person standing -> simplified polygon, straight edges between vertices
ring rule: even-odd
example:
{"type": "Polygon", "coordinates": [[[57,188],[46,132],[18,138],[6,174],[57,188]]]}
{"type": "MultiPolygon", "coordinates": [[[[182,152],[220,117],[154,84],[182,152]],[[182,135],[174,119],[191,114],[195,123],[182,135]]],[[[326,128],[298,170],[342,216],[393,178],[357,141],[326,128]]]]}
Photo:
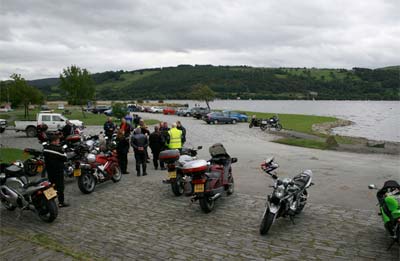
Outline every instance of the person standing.
{"type": "MultiPolygon", "coordinates": [[[[143,119],[140,119],[139,124],[139,126],[141,130],[142,134],[143,134],[146,136],[147,140],[150,134],[150,132],[143,119]]],[[[147,147],[145,151],[146,155],[146,162],[149,163],[150,163],[150,159],[149,154],[147,149],[147,147]]]]}
{"type": "Polygon", "coordinates": [[[124,118],[129,125],[132,126],[133,120],[133,118],[130,112],[127,112],[127,113],[124,118]]]}
{"type": "Polygon", "coordinates": [[[177,129],[182,131],[182,147],[186,141],[186,128],[184,128],[180,121],[178,121],[176,122],[177,128],[177,129]]]}
{"type": "Polygon", "coordinates": [[[158,167],[158,162],[162,171],[165,169],[163,161],[159,161],[159,156],[160,152],[164,149],[165,143],[165,141],[160,131],[159,125],[154,127],[154,132],[150,134],[149,139],[149,146],[152,152],[153,156],[153,161],[154,167],[157,171],[158,167]]]}
{"type": "Polygon", "coordinates": [[[65,202],[64,191],[64,162],[68,159],[60,144],[60,137],[54,134],[51,138],[50,144],[44,147],[43,154],[44,154],[45,162],[49,180],[53,184],[55,184],[55,188],[57,191],[59,207],[67,207],[70,205],[65,202]]]}
{"type": "Polygon", "coordinates": [[[145,135],[141,133],[141,128],[137,128],[134,130],[134,134],[131,139],[131,144],[134,150],[136,165],[137,176],[140,176],[140,170],[142,165],[143,175],[143,176],[147,175],[146,168],[146,155],[145,151],[147,148],[148,144],[148,140],[146,136],[145,135]]]}
{"type": "Polygon", "coordinates": [[[110,116],[104,125],[104,129],[106,137],[108,137],[108,141],[106,142],[110,142],[113,134],[116,128],[113,122],[112,123],[112,119],[110,116]]]}
{"type": "Polygon", "coordinates": [[[160,127],[160,131],[163,137],[165,143],[164,145],[164,149],[168,149],[168,145],[167,144],[169,141],[169,136],[168,132],[170,129],[167,122],[164,122],[159,124],[163,127],[160,127]]]}
{"type": "Polygon", "coordinates": [[[127,172],[127,167],[128,161],[127,157],[129,150],[129,142],[127,137],[123,129],[121,129],[118,131],[117,138],[117,149],[116,147],[118,157],[119,165],[121,169],[122,174],[129,174],[128,170],[127,172]]]}
{"type": "Polygon", "coordinates": [[[124,135],[127,137],[131,136],[130,135],[131,130],[131,126],[129,124],[124,117],[123,119],[122,117],[120,127],[119,129],[124,131],[124,135]]]}
{"type": "Polygon", "coordinates": [[[137,128],[141,119],[141,117],[139,115],[135,114],[134,115],[133,120],[134,126],[134,128],[137,128]]]}
{"type": "Polygon", "coordinates": [[[173,122],[172,127],[168,132],[169,137],[168,146],[169,149],[176,149],[181,150],[182,148],[182,131],[178,129],[176,123],[174,123],[173,122]]]}
{"type": "Polygon", "coordinates": [[[74,134],[74,128],[72,124],[69,120],[66,120],[66,124],[62,129],[63,138],[65,139],[67,137],[74,134]]]}

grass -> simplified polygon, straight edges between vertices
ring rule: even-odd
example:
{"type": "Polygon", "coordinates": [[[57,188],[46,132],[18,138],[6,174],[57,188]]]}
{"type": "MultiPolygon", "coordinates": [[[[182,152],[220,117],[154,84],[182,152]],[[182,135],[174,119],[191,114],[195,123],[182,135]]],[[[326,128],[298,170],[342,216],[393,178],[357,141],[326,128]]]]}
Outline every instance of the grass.
{"type": "Polygon", "coordinates": [[[0,148],[0,162],[3,163],[9,163],[13,162],[17,160],[24,160],[28,158],[28,156],[24,155],[23,150],[12,148],[0,148]]]}
{"type": "Polygon", "coordinates": [[[324,150],[329,148],[326,142],[319,141],[306,139],[286,138],[282,138],[284,139],[280,139],[273,141],[277,143],[289,145],[303,147],[309,148],[320,149],[324,150]]]}
{"type": "Polygon", "coordinates": [[[6,234],[17,238],[17,239],[33,243],[54,251],[63,253],[64,255],[72,257],[75,260],[96,260],[90,254],[82,252],[78,252],[71,249],[51,238],[48,235],[40,233],[33,235],[24,235],[19,232],[8,229],[3,228],[0,230],[1,234],[6,234]]]}

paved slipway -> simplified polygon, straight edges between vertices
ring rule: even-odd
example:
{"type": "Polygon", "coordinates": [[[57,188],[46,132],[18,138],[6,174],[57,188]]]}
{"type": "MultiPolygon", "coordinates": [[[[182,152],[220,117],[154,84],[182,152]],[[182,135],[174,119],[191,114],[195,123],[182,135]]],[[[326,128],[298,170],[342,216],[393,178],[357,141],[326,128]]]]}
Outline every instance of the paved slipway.
{"type": "MultiPolygon", "coordinates": [[[[222,142],[231,155],[240,159],[233,167],[236,188],[233,195],[219,199],[214,212],[207,214],[202,213],[197,202],[190,205],[190,198],[173,196],[170,187],[161,183],[166,174],[160,170],[156,171],[150,166],[148,176],[124,175],[121,182],[115,184],[111,182],[98,186],[93,194],[83,196],[74,180],[68,181],[66,188],[67,200],[71,203],[71,207],[59,210],[59,216],[53,224],[46,224],[37,219],[33,213],[25,212],[18,221],[16,212],[10,212],[1,207],[1,221],[0,254],[3,260],[40,260],[73,259],[70,254],[74,253],[84,259],[129,260],[219,260],[399,260],[399,246],[386,251],[390,241],[377,214],[375,192],[367,189],[368,184],[374,183],[380,186],[387,179],[400,179],[400,164],[398,156],[379,154],[363,154],[318,150],[287,146],[270,142],[274,138],[271,134],[248,128],[247,124],[225,125],[209,125],[197,120],[172,116],[142,114],[143,117],[154,118],[171,123],[179,119],[188,130],[188,146],[203,146],[198,158],[209,158],[208,147],[217,142],[222,142]],[[309,203],[293,224],[287,219],[277,220],[267,236],[259,236],[258,229],[265,202],[265,195],[271,191],[272,180],[261,173],[259,167],[261,161],[272,154],[280,165],[278,172],[280,176],[292,176],[305,169],[313,169],[315,185],[309,189],[309,203]],[[46,248],[45,244],[36,244],[31,238],[44,235],[54,240],[56,245],[63,246],[64,250],[58,253],[54,247],[46,248]]],[[[12,140],[17,140],[20,147],[37,144],[34,139],[14,138],[22,135],[7,131],[1,138],[1,143],[10,146],[12,140]]],[[[129,153],[129,171],[134,174],[133,154],[129,153]]],[[[88,127],[89,132],[99,132],[100,127],[88,127]]]]}

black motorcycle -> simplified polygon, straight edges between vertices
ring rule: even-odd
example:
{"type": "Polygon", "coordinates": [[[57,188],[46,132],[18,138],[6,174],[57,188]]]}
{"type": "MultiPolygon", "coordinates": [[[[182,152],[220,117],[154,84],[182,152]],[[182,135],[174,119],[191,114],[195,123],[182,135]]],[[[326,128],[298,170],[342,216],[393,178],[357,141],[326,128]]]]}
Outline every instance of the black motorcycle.
{"type": "Polygon", "coordinates": [[[280,131],[282,128],[282,124],[281,126],[280,121],[277,115],[274,115],[274,116],[268,119],[264,120],[262,120],[260,125],[260,129],[264,131],[273,128],[278,131],[280,131]]]}
{"type": "Polygon", "coordinates": [[[267,234],[272,225],[277,218],[289,216],[289,218],[293,221],[294,216],[302,211],[306,204],[308,196],[307,188],[314,184],[312,182],[312,170],[306,170],[292,178],[279,179],[276,173],[272,173],[272,171],[278,168],[278,164],[274,162],[274,158],[272,157],[261,164],[261,169],[274,179],[273,191],[267,198],[266,207],[262,217],[262,221],[260,227],[260,234],[263,235],[267,234]]]}
{"type": "Polygon", "coordinates": [[[0,164],[0,200],[2,204],[7,210],[12,211],[18,208],[22,210],[31,210],[37,214],[41,220],[49,223],[54,221],[58,214],[58,208],[55,199],[57,196],[57,192],[47,179],[40,179],[34,182],[29,182],[28,178],[25,176],[24,169],[21,162],[20,162],[15,165],[0,164]]]}

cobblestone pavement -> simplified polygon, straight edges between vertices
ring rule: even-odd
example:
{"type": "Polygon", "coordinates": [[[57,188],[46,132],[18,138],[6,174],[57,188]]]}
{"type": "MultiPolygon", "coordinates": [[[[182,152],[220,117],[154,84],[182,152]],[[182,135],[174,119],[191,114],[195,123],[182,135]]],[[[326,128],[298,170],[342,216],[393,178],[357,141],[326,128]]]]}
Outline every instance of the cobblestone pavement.
{"type": "Polygon", "coordinates": [[[169,186],[161,183],[165,173],[152,170],[147,177],[138,177],[134,175],[124,175],[122,181],[115,184],[111,182],[99,185],[93,194],[84,195],[80,192],[75,181],[68,182],[66,190],[67,199],[71,204],[70,208],[59,209],[59,216],[53,224],[42,223],[32,212],[24,212],[21,219],[17,219],[17,211],[10,212],[1,207],[1,239],[0,254],[3,260],[47,260],[79,258],[93,260],[97,259],[116,260],[219,260],[349,260],[399,260],[399,247],[395,246],[389,251],[385,251],[390,242],[375,211],[371,210],[344,209],[340,207],[326,204],[308,204],[293,224],[287,219],[277,220],[267,236],[259,236],[258,229],[264,205],[264,197],[240,193],[218,199],[215,211],[209,214],[202,213],[197,202],[191,205],[188,197],[174,197],[169,186]],[[29,238],[44,236],[48,239],[40,244],[32,243],[29,238]],[[48,240],[56,242],[50,245],[62,245],[64,249],[59,252],[52,247],[46,248],[48,240]]]}

